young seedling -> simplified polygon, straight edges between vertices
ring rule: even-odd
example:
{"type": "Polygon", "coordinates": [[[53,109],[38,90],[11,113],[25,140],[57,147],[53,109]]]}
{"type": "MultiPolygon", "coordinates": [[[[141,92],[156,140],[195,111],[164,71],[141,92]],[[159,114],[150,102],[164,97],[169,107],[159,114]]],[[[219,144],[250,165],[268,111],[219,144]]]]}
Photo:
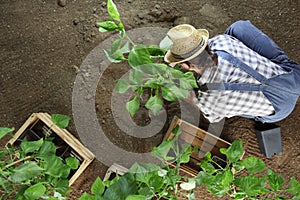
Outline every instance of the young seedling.
{"type": "Polygon", "coordinates": [[[119,93],[126,93],[130,88],[134,93],[132,99],[126,103],[126,108],[132,117],[140,109],[141,103],[141,95],[150,89],[150,96],[145,105],[146,108],[157,114],[162,109],[164,100],[170,102],[178,101],[181,99],[187,98],[191,89],[198,87],[194,76],[192,72],[184,72],[177,67],[173,68],[163,62],[163,58],[167,49],[171,46],[167,39],[162,40],[163,48],[156,45],[143,45],[134,43],[126,33],[125,29],[116,6],[112,0],[107,0],[107,8],[110,18],[106,21],[97,23],[99,27],[100,32],[119,32],[119,38],[113,42],[110,50],[103,50],[109,60],[114,63],[125,61],[131,66],[131,69],[128,81],[122,78],[116,81],[115,91],[119,93]]]}

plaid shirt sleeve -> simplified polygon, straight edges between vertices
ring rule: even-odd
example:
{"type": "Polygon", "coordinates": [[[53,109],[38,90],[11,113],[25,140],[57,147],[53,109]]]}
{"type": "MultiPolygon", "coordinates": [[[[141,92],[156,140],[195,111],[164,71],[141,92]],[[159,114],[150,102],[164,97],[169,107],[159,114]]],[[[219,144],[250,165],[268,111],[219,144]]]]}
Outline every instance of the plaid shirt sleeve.
{"type": "MultiPolygon", "coordinates": [[[[262,92],[256,91],[220,91],[213,90],[205,92],[200,91],[196,103],[205,116],[211,123],[219,121],[226,117],[239,116],[266,116],[274,113],[274,109],[270,101],[266,98],[262,92]]],[[[245,63],[256,70],[267,78],[284,73],[286,72],[279,66],[250,49],[241,42],[234,38],[228,35],[219,35],[209,40],[209,45],[212,50],[222,50],[227,52],[238,58],[245,63]]],[[[253,78],[245,72],[241,70],[222,58],[218,57],[218,65],[205,70],[199,81],[201,83],[243,83],[256,84],[260,82],[253,78]]]]}

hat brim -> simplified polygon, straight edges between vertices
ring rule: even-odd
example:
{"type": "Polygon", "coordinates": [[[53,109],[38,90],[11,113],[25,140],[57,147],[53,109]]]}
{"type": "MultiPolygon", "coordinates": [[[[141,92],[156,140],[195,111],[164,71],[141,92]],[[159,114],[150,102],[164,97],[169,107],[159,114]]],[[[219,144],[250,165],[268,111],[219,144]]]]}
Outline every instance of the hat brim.
{"type": "Polygon", "coordinates": [[[202,53],[205,49],[208,43],[209,36],[209,32],[205,29],[198,29],[196,30],[198,33],[199,37],[202,36],[204,40],[205,43],[204,43],[203,47],[199,49],[196,53],[189,57],[185,59],[178,59],[174,58],[170,50],[168,50],[164,57],[164,61],[168,63],[177,64],[185,62],[190,60],[196,57],[202,53]]]}

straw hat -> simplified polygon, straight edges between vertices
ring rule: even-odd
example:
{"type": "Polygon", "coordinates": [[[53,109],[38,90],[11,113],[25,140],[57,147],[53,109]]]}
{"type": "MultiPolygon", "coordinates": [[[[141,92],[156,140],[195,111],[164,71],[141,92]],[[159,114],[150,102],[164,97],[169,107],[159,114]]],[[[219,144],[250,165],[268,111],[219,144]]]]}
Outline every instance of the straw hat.
{"type": "Polygon", "coordinates": [[[183,24],[174,27],[168,31],[167,35],[173,43],[173,45],[170,50],[166,53],[164,58],[165,62],[170,63],[178,64],[179,63],[185,62],[192,59],[196,57],[203,52],[206,46],[207,46],[209,35],[208,31],[205,29],[196,29],[191,25],[187,24],[183,24]]]}

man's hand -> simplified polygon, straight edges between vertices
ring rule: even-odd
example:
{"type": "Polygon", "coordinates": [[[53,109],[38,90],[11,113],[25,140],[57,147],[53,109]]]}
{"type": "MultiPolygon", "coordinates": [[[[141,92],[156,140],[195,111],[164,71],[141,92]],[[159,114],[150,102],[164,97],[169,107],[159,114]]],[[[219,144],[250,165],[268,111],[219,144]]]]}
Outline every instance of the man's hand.
{"type": "MultiPolygon", "coordinates": [[[[199,68],[193,64],[188,63],[184,62],[185,63],[179,63],[178,65],[184,69],[184,70],[188,71],[192,71],[197,73],[201,75],[203,73],[204,69],[205,68],[199,68]]],[[[173,67],[177,64],[172,63],[168,64],[172,67],[173,67]]]]}

